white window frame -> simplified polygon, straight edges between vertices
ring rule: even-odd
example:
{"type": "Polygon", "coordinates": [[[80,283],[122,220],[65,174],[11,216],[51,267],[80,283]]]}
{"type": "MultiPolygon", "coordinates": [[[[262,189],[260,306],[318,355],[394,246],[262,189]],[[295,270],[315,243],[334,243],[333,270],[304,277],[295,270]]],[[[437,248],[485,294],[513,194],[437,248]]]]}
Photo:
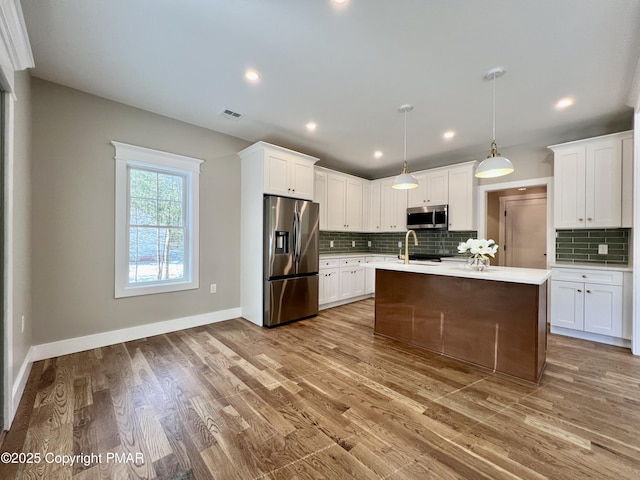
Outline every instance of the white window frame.
{"type": "Polygon", "coordinates": [[[181,291],[199,288],[199,182],[200,166],[203,160],[118,142],[112,141],[116,151],[115,156],[115,298],[181,291]],[[129,230],[128,207],[129,202],[128,171],[130,167],[146,169],[179,175],[185,178],[186,201],[185,222],[187,226],[185,234],[185,278],[178,280],[165,280],[160,283],[143,284],[129,284],[129,251],[128,244],[129,230]]]}

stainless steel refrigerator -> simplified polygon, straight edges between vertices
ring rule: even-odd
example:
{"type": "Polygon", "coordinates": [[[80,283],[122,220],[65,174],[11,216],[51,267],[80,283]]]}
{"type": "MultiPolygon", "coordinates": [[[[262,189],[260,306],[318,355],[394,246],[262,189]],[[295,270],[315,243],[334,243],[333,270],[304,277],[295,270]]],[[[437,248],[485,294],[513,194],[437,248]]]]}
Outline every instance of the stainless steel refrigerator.
{"type": "Polygon", "coordinates": [[[318,204],[309,201],[273,196],[264,196],[264,308],[263,325],[269,327],[300,319],[318,315],[319,228],[318,204]]]}

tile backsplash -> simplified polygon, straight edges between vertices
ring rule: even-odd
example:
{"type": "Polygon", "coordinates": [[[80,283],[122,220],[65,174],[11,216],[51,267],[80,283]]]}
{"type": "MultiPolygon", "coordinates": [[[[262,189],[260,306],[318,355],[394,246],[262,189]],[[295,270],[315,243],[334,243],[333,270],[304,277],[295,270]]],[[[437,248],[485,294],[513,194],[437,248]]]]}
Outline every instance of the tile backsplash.
{"type": "MultiPolygon", "coordinates": [[[[627,265],[629,261],[629,249],[630,229],[570,229],[556,231],[556,261],[560,262],[627,265]],[[599,244],[607,244],[609,253],[605,255],[598,254],[599,244]]],[[[328,232],[320,231],[320,254],[347,253],[381,253],[395,255],[399,253],[398,242],[402,242],[403,248],[406,232],[383,233],[328,232]],[[333,248],[329,245],[333,240],[333,248]]],[[[410,245],[410,253],[457,255],[457,244],[471,238],[476,238],[476,231],[416,230],[419,246],[410,245]]]]}
{"type": "Polygon", "coordinates": [[[568,229],[566,230],[556,230],[556,262],[607,264],[629,264],[629,247],[630,229],[568,229]],[[598,254],[598,248],[599,244],[607,244],[609,253],[605,255],[598,254]]]}
{"type": "MultiPolygon", "coordinates": [[[[398,242],[402,242],[403,248],[406,232],[380,233],[330,232],[320,231],[320,254],[345,253],[386,253],[395,255],[399,253],[398,242]],[[333,249],[329,244],[333,240],[333,249]]],[[[419,246],[414,246],[411,240],[410,247],[411,253],[457,255],[457,247],[459,243],[476,237],[476,231],[459,231],[453,232],[445,230],[416,230],[419,246]]]]}

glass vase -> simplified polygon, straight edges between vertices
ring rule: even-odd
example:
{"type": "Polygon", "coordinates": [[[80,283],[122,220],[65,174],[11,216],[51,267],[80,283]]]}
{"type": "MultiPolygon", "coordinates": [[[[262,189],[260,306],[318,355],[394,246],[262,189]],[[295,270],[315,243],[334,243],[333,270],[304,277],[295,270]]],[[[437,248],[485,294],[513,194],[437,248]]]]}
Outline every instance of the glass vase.
{"type": "Polygon", "coordinates": [[[470,256],[467,261],[467,267],[472,270],[479,271],[483,271],[488,269],[490,264],[489,258],[470,256]]]}

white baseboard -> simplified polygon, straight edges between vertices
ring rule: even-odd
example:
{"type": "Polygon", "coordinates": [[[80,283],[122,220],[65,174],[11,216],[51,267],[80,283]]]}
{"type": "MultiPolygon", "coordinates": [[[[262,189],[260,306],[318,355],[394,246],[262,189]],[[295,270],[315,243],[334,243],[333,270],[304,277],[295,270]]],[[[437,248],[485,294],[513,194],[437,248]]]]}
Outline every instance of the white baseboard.
{"type": "Polygon", "coordinates": [[[319,305],[319,311],[344,305],[362,300],[369,298],[373,298],[375,294],[371,293],[370,294],[366,294],[337,301],[319,305]]]}
{"type": "Polygon", "coordinates": [[[148,324],[74,338],[32,346],[30,352],[31,362],[87,350],[162,334],[236,318],[241,316],[241,308],[224,310],[148,324]]]}
{"type": "Polygon", "coordinates": [[[565,328],[563,327],[551,326],[550,331],[551,333],[595,342],[607,344],[620,347],[631,348],[631,340],[622,338],[614,337],[576,330],[565,328]]]}

